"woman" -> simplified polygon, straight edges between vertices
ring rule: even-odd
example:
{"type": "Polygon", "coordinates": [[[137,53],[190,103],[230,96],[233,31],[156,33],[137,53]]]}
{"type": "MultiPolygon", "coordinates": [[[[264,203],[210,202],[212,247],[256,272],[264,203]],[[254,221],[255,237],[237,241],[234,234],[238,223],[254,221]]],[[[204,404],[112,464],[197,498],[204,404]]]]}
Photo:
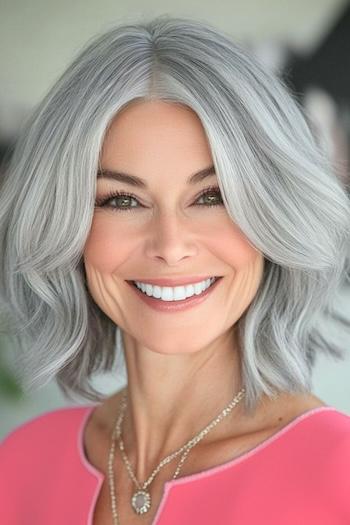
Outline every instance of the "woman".
{"type": "Polygon", "coordinates": [[[323,402],[312,393],[311,374],[316,355],[322,351],[336,357],[344,354],[328,338],[326,321],[335,311],[333,301],[348,269],[349,199],[312,137],[306,121],[287,89],[226,35],[199,21],[163,16],[144,23],[121,25],[94,39],[65,72],[25,124],[1,192],[2,302],[7,324],[23,352],[18,362],[19,376],[28,389],[54,377],[67,396],[76,393],[96,403],[54,410],[21,425],[4,439],[0,456],[1,505],[5,524],[194,524],[295,524],[349,524],[350,417],[323,402]],[[116,361],[115,334],[126,359],[127,385],[106,399],[89,383],[95,372],[110,370],[116,361]]]}

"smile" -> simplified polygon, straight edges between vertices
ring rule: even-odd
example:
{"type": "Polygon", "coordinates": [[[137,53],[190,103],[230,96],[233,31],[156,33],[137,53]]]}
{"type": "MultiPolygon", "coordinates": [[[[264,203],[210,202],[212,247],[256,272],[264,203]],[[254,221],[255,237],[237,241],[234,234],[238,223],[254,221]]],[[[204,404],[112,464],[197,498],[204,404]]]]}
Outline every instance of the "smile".
{"type": "Polygon", "coordinates": [[[168,286],[159,286],[140,282],[134,281],[135,286],[147,295],[163,301],[174,301],[183,300],[188,298],[194,295],[199,295],[202,293],[214,283],[217,277],[212,277],[197,283],[179,286],[172,287],[168,286]]]}
{"type": "Polygon", "coordinates": [[[128,283],[136,293],[138,297],[151,307],[159,311],[180,311],[199,304],[207,298],[221,281],[222,277],[213,277],[199,283],[184,286],[166,287],[155,286],[150,284],[131,281],[127,281],[128,283]]]}

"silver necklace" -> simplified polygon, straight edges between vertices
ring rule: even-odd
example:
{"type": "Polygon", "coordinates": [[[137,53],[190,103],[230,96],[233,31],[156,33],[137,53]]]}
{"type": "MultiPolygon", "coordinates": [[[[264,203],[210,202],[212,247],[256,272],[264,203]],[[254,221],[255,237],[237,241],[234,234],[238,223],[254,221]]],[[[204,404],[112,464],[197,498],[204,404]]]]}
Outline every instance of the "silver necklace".
{"type": "Polygon", "coordinates": [[[113,525],[120,525],[120,523],[117,511],[116,494],[114,482],[114,473],[113,468],[115,453],[115,442],[118,440],[120,451],[130,477],[135,484],[138,490],[133,495],[131,499],[131,505],[136,514],[142,514],[148,511],[151,506],[151,497],[149,491],[146,490],[148,486],[162,467],[183,452],[184,452],[180,460],[172,479],[175,479],[178,475],[182,466],[190,451],[196,444],[204,438],[206,434],[220,422],[223,418],[227,416],[243,397],[245,393],[245,388],[242,388],[234,398],[222,411],[216,418],[209,423],[206,427],[179,449],[175,452],[165,457],[153,471],[150,477],[142,484],[136,479],[130,463],[126,455],[123,441],[121,435],[121,425],[124,417],[126,406],[126,391],[122,399],[120,411],[115,424],[112,435],[108,461],[108,474],[113,521],[113,525]]]}

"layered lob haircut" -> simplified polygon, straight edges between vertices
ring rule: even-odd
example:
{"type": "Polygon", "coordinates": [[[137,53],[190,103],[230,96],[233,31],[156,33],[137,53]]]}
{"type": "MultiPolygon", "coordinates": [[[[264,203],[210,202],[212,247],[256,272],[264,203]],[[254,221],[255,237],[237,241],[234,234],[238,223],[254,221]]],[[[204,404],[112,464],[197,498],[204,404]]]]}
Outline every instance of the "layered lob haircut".
{"type": "Polygon", "coordinates": [[[349,277],[349,242],[350,208],[347,188],[321,150],[296,99],[281,79],[266,70],[254,56],[223,32],[202,21],[162,15],[153,19],[120,24],[88,42],[34,110],[24,124],[1,185],[0,200],[0,247],[1,251],[0,288],[2,331],[14,338],[17,347],[16,368],[19,379],[27,392],[55,378],[65,396],[77,396],[94,401],[103,399],[103,394],[92,385],[94,374],[110,371],[123,355],[116,351],[116,325],[95,303],[87,287],[82,255],[93,219],[97,172],[104,136],[116,114],[135,100],[159,100],[189,107],[197,114],[206,132],[227,213],[255,248],[261,251],[265,257],[264,275],[256,296],[238,322],[243,384],[246,388],[245,407],[252,410],[263,393],[271,396],[280,392],[303,392],[311,390],[311,376],[316,356],[321,353],[341,359],[345,349],[328,335],[331,321],[347,330],[348,322],[338,312],[336,299],[349,277]]]}

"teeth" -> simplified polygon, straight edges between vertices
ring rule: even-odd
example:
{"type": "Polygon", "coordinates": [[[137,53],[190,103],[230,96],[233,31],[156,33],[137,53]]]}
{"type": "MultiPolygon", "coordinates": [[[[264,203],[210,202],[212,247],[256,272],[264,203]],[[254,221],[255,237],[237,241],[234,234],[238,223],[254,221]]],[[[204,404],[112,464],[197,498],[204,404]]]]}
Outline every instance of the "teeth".
{"type": "Polygon", "coordinates": [[[145,283],[134,281],[134,284],[144,293],[148,295],[164,301],[172,301],[183,300],[194,295],[199,295],[209,287],[217,279],[213,277],[198,283],[183,286],[171,287],[162,287],[145,283]]]}

